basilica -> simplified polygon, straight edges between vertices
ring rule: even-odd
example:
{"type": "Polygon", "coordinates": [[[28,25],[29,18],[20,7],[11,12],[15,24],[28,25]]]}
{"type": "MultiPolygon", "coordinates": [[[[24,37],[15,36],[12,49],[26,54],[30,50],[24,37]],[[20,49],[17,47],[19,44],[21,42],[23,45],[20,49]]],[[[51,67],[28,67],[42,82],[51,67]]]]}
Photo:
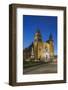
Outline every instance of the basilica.
{"type": "Polygon", "coordinates": [[[37,30],[34,36],[34,40],[29,47],[25,48],[23,51],[23,60],[30,61],[30,60],[37,61],[41,61],[48,62],[54,58],[54,44],[52,35],[50,33],[48,40],[45,42],[43,42],[41,32],[40,34],[40,30],[37,30]]]}

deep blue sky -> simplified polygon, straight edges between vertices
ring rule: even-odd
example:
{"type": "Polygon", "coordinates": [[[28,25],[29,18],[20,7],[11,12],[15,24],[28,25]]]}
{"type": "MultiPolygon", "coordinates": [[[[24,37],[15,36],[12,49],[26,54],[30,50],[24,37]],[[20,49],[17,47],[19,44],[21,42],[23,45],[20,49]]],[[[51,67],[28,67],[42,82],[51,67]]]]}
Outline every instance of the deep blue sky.
{"type": "Polygon", "coordinates": [[[42,37],[43,41],[46,42],[49,38],[50,32],[52,34],[54,42],[54,51],[56,55],[57,53],[57,17],[55,16],[37,16],[27,15],[23,15],[23,44],[24,48],[28,47],[34,40],[34,36],[38,28],[40,30],[42,37]]]}

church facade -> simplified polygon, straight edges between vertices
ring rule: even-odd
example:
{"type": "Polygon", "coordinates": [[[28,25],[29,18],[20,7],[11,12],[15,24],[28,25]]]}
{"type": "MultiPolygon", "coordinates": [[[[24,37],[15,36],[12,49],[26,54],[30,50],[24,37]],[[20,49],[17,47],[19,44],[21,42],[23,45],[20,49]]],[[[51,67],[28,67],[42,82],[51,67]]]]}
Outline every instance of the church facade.
{"type": "Polygon", "coordinates": [[[24,60],[29,61],[31,60],[36,61],[43,61],[47,62],[54,58],[54,47],[53,38],[51,34],[50,33],[49,39],[45,42],[43,42],[41,34],[39,30],[35,33],[34,39],[34,43],[33,41],[32,44],[28,47],[23,50],[23,54],[24,60]]]}

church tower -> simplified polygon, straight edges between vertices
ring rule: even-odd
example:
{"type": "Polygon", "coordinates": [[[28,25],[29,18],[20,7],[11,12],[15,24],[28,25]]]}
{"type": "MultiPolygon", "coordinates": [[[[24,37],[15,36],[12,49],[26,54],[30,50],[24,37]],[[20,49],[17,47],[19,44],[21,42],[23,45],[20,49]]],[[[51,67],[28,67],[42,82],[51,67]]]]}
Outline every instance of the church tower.
{"type": "Polygon", "coordinates": [[[50,55],[52,59],[54,56],[54,46],[52,34],[50,34],[49,38],[50,50],[50,55]]]}
{"type": "Polygon", "coordinates": [[[42,37],[40,31],[41,30],[37,30],[36,34],[35,32],[34,42],[34,46],[35,58],[36,60],[40,60],[41,59],[42,49],[42,43],[43,45],[42,41],[42,37]]]}

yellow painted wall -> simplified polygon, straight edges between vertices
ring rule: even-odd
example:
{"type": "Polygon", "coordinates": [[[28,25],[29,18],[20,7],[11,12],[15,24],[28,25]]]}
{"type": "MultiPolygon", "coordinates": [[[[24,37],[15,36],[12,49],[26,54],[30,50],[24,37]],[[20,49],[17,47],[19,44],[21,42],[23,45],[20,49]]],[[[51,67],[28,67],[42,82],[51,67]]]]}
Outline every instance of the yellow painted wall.
{"type": "Polygon", "coordinates": [[[51,56],[54,56],[54,47],[52,42],[48,43],[42,42],[35,42],[34,44],[34,48],[35,56],[37,59],[41,59],[43,56],[43,50],[46,48],[48,48],[49,51],[51,56]]]}

